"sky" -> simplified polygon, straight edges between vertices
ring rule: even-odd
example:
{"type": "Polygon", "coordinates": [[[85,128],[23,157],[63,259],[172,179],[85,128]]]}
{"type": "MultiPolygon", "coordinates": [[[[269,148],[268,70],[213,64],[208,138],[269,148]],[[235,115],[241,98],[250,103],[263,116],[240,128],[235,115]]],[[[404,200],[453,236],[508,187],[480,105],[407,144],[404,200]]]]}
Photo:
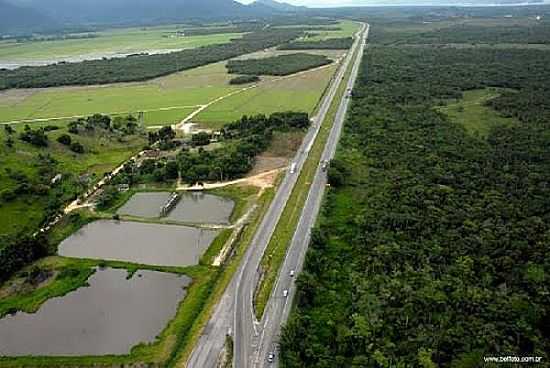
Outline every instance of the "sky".
{"type": "MultiPolygon", "coordinates": [[[[458,4],[462,3],[469,4],[486,4],[499,2],[495,0],[418,0],[276,0],[279,1],[283,1],[290,4],[307,6],[312,7],[330,7],[353,6],[380,5],[401,5],[406,4],[410,5],[451,4],[458,4]]],[[[247,4],[252,2],[255,0],[236,0],[242,3],[247,4]]],[[[517,3],[521,3],[526,0],[517,0],[517,3]]],[[[550,0],[545,0],[544,3],[549,3],[550,0]]]]}
{"type": "MultiPolygon", "coordinates": [[[[330,7],[360,5],[364,5],[368,1],[358,0],[284,0],[284,2],[295,5],[311,6],[320,7],[330,7]]],[[[252,2],[255,0],[236,0],[240,2],[247,4],[252,2]]]]}

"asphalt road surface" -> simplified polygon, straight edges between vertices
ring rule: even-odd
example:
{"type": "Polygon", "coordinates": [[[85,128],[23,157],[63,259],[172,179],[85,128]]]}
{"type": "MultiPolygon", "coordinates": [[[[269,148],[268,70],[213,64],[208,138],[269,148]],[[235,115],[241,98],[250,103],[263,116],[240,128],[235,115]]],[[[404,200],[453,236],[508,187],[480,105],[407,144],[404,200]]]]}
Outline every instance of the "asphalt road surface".
{"type": "MultiPolygon", "coordinates": [[[[332,80],[328,91],[323,98],[319,111],[294,160],[295,170],[288,170],[246,253],[240,266],[213,313],[187,363],[188,368],[215,368],[224,346],[226,334],[232,334],[234,343],[233,367],[244,368],[267,365],[267,352],[274,350],[281,325],[286,320],[295,291],[289,273],[291,269],[300,270],[307,248],[311,226],[314,222],[319,209],[326,182],[325,173],[318,169],[302,214],[298,227],[262,321],[257,321],[253,309],[253,295],[258,280],[260,262],[293,189],[322,123],[328,111],[357,48],[361,48],[354,61],[352,74],[347,87],[351,89],[356,78],[368,29],[366,25],[362,25],[352,49],[348,53],[341,68],[332,80]],[[289,294],[286,298],[282,296],[282,289],[289,289],[289,294]]],[[[343,98],[322,159],[330,159],[334,154],[349,102],[349,98],[343,98]]]]}
{"type": "MultiPolygon", "coordinates": [[[[282,325],[286,322],[289,316],[296,290],[294,281],[296,276],[301,271],[310,239],[311,231],[315,224],[321,205],[327,183],[327,176],[321,163],[318,167],[313,181],[295,233],[288,250],[287,255],[280,271],[279,277],[269,301],[269,305],[264,313],[262,331],[259,342],[251,367],[274,367],[278,365],[277,355],[278,340],[282,325]],[[274,362],[268,362],[267,358],[270,352],[274,353],[274,362]],[[291,277],[291,270],[296,275],[291,277]],[[283,294],[286,289],[287,297],[283,294]]],[[[346,96],[342,99],[329,137],[320,162],[329,161],[334,157],[343,126],[350,99],[346,96]]],[[[346,87],[346,94],[353,89],[359,70],[367,36],[369,31],[369,27],[367,24],[366,32],[362,33],[359,52],[352,68],[351,76],[346,87]]]]}

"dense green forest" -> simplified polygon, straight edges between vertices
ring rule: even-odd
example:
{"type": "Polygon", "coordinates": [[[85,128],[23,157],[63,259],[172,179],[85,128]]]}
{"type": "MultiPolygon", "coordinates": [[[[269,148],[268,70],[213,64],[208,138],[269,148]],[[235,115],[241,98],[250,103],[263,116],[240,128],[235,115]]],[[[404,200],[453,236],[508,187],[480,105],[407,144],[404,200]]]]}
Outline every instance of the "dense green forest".
{"type": "Polygon", "coordinates": [[[268,29],[246,34],[241,38],[234,39],[229,43],[218,45],[212,45],[165,54],[147,55],[137,55],[124,58],[117,58],[85,61],[76,63],[61,63],[47,66],[23,67],[13,70],[0,69],[0,90],[11,88],[35,88],[68,85],[86,85],[136,81],[141,81],[208,64],[261,50],[291,41],[301,35],[301,31],[296,30],[290,29],[268,29]]]}
{"type": "Polygon", "coordinates": [[[332,63],[332,60],[323,55],[316,55],[301,53],[283,55],[258,59],[234,60],[230,60],[227,64],[228,73],[236,74],[259,75],[270,75],[281,76],[293,74],[302,71],[325,65],[332,63]]]}
{"type": "Polygon", "coordinates": [[[550,24],[546,23],[533,24],[531,23],[506,25],[502,19],[497,21],[486,20],[489,25],[481,25],[474,23],[457,23],[449,26],[446,22],[434,22],[432,26],[437,29],[428,31],[410,32],[407,28],[418,28],[421,22],[403,22],[401,29],[392,24],[380,24],[379,29],[372,34],[371,42],[388,45],[413,44],[432,44],[436,45],[445,44],[526,44],[550,44],[550,24]]]}
{"type": "MultiPolygon", "coordinates": [[[[335,162],[328,172],[332,187],[325,202],[319,228],[314,232],[303,272],[298,279],[297,303],[281,339],[282,367],[484,367],[483,356],[539,356],[547,367],[550,350],[550,294],[548,279],[550,272],[550,115],[550,52],[527,50],[505,50],[417,47],[370,47],[365,55],[359,79],[354,89],[352,106],[335,162]],[[487,87],[506,88],[501,96],[487,103],[497,113],[518,118],[519,123],[508,126],[495,126],[486,138],[470,133],[438,110],[437,105],[461,97],[463,91],[487,87]]],[[[376,26],[372,29],[373,39],[378,39],[376,26]]]]}
{"type": "Polygon", "coordinates": [[[322,49],[327,49],[346,50],[352,47],[353,41],[353,37],[346,37],[344,38],[332,38],[323,40],[315,41],[297,41],[284,44],[279,47],[280,50],[299,50],[322,49]]]}

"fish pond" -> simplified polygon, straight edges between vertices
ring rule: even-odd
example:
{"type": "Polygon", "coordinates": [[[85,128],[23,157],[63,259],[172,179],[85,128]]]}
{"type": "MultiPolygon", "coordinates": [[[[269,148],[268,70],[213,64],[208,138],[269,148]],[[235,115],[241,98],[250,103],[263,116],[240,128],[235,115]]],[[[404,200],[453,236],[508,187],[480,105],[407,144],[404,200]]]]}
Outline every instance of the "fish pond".
{"type": "Polygon", "coordinates": [[[160,266],[190,266],[198,264],[201,256],[207,249],[218,234],[218,230],[202,229],[194,227],[108,220],[100,220],[88,224],[62,242],[59,246],[58,251],[59,255],[67,257],[91,259],[124,261],[133,263],[160,266]]]}
{"type": "Polygon", "coordinates": [[[154,271],[139,270],[130,279],[126,270],[106,268],[97,270],[88,281],[89,286],[82,287],[64,296],[50,299],[43,304],[36,313],[31,314],[22,312],[7,316],[0,320],[0,356],[77,356],[86,355],[129,354],[132,347],[141,343],[152,343],[175,315],[180,302],[185,298],[186,288],[192,280],[185,276],[154,271]]]}
{"type": "MultiPolygon", "coordinates": [[[[236,204],[230,199],[210,194],[199,192],[191,192],[189,193],[182,193],[179,200],[170,211],[166,214],[166,218],[172,221],[193,224],[229,224],[231,215],[236,204]]],[[[170,192],[138,192],[131,197],[116,213],[120,215],[126,215],[147,218],[157,218],[161,216],[161,208],[167,203],[171,196],[170,192]]]]}

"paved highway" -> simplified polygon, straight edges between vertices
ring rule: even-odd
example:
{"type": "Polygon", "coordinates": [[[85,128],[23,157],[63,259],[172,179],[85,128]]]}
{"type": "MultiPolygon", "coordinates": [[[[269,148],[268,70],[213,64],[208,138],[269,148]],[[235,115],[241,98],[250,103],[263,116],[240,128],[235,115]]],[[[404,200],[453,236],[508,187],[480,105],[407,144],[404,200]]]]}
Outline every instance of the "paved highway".
{"type": "MultiPolygon", "coordinates": [[[[233,366],[237,368],[247,368],[262,360],[261,355],[266,342],[274,341],[283,319],[269,321],[269,316],[278,316],[278,309],[270,305],[274,302],[281,305],[284,313],[286,302],[290,302],[293,294],[289,295],[289,299],[271,298],[269,307],[262,322],[256,321],[252,305],[254,292],[259,275],[259,267],[261,259],[288,200],[318,132],[321,124],[327,114],[354,53],[358,47],[363,48],[366,26],[362,25],[352,49],[348,54],[323,99],[318,114],[314,119],[312,126],[304,139],[301,147],[293,162],[296,164],[295,171],[289,170],[283,180],[249,247],[239,268],[216,308],[187,364],[188,368],[216,368],[224,344],[226,334],[231,332],[234,342],[234,357],[233,366]]],[[[347,97],[343,101],[338,114],[341,118],[340,128],[332,130],[327,147],[333,146],[332,151],[335,149],[348,101],[347,97]]],[[[354,62],[354,70],[356,74],[362,55],[360,51],[354,62]]],[[[305,240],[301,246],[302,260],[308,245],[305,240]]],[[[294,252],[295,246],[299,241],[295,238],[290,252],[294,252]]],[[[286,259],[282,273],[289,269],[286,259]]],[[[318,192],[320,204],[322,194],[322,188],[318,192]]],[[[280,288],[281,282],[277,282],[276,289],[280,288]]],[[[303,212],[302,218],[307,217],[307,213],[303,212]]],[[[311,211],[312,218],[317,214],[311,211]]],[[[306,234],[309,238],[309,227],[306,234]]],[[[354,83],[350,83],[348,87],[352,87],[354,83]]],[[[301,232],[298,228],[297,235],[301,232]]],[[[309,197],[313,197],[311,191],[309,197]]]]}
{"type": "MultiPolygon", "coordinates": [[[[290,313],[296,289],[294,281],[296,277],[290,275],[292,271],[297,275],[302,269],[311,234],[311,230],[314,226],[319,212],[327,183],[326,173],[320,163],[318,167],[302,212],[299,223],[290,245],[284,262],[281,268],[278,280],[276,284],[263,317],[262,332],[255,356],[253,358],[252,367],[273,367],[277,365],[277,354],[278,340],[282,324],[286,322],[290,313]],[[270,352],[275,352],[274,362],[268,362],[267,357],[270,352]],[[282,294],[286,289],[288,293],[286,297],[282,294]]],[[[336,115],[331,132],[324,150],[321,161],[329,161],[334,157],[339,139],[344,125],[346,114],[350,101],[346,96],[342,100],[336,115]]],[[[360,50],[352,68],[352,72],[346,90],[351,91],[357,78],[366,40],[370,28],[367,24],[366,30],[360,38],[360,50]]]]}

